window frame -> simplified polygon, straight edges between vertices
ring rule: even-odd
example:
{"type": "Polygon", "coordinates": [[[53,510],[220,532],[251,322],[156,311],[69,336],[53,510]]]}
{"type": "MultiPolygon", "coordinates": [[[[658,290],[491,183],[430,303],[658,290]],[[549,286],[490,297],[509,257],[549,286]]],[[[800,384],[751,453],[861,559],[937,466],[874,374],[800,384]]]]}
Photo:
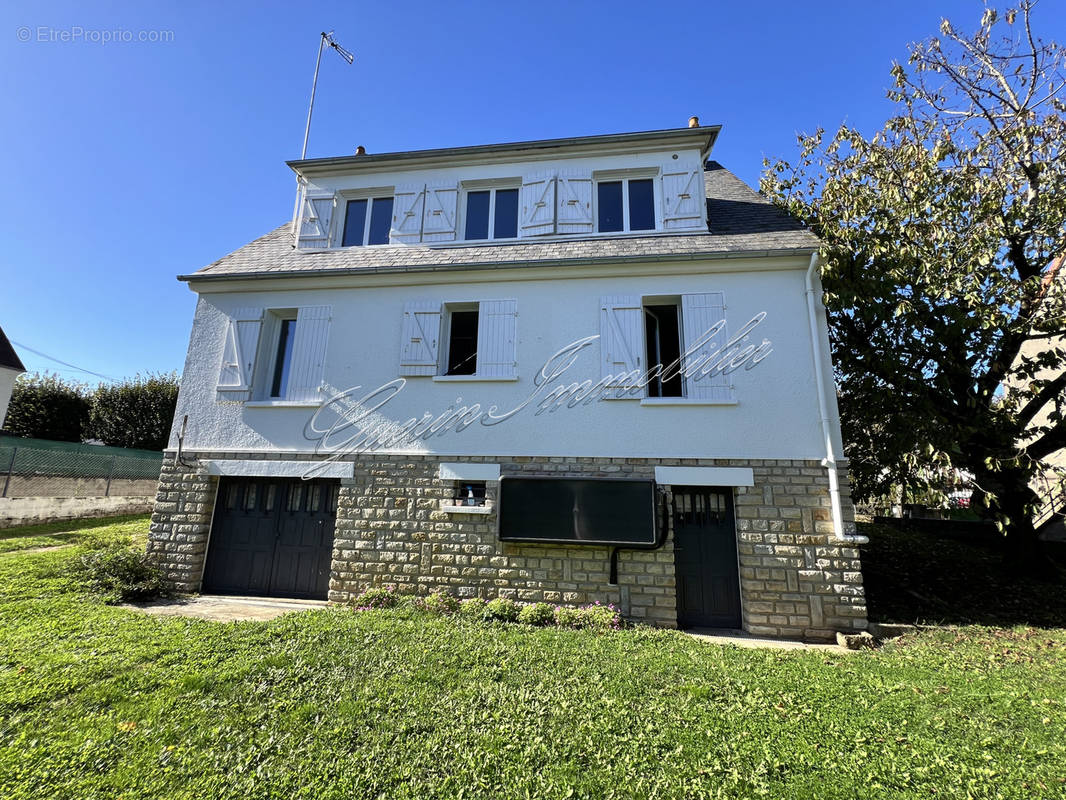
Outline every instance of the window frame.
{"type": "Polygon", "coordinates": [[[384,246],[391,244],[392,214],[389,223],[390,232],[389,241],[378,244],[368,244],[368,240],[373,212],[374,203],[378,200],[391,199],[393,203],[393,213],[395,213],[395,186],[381,187],[342,191],[337,194],[338,206],[344,205],[340,213],[334,215],[338,221],[334,228],[334,246],[339,248],[384,246]],[[344,245],[344,235],[347,221],[349,202],[363,200],[368,201],[361,243],[344,245]]]}
{"type": "Polygon", "coordinates": [[[478,378],[480,341],[480,301],[469,301],[465,302],[446,302],[441,305],[441,334],[438,340],[438,361],[436,377],[451,380],[470,380],[478,378]],[[478,312],[478,324],[475,329],[475,360],[473,373],[448,373],[451,348],[452,318],[453,312],[478,312]]]}
{"type": "Polygon", "coordinates": [[[659,167],[648,167],[617,170],[602,170],[593,172],[593,191],[592,195],[593,209],[594,233],[611,235],[632,234],[649,234],[663,231],[662,211],[663,207],[661,181],[656,179],[660,177],[661,171],[659,167]],[[629,183],[632,180],[651,180],[652,212],[655,227],[636,230],[631,230],[630,213],[629,183]],[[600,230],[599,187],[601,183],[617,183],[622,183],[622,202],[623,226],[621,230],[611,231],[600,230]]]}
{"type": "MultiPolygon", "coordinates": [[[[265,337],[270,346],[266,348],[260,347],[260,352],[266,363],[265,369],[260,372],[264,377],[258,392],[252,392],[259,399],[270,402],[284,402],[287,398],[288,386],[286,381],[285,392],[280,395],[274,395],[273,390],[277,369],[281,334],[284,321],[292,322],[291,335],[294,346],[299,309],[295,307],[264,309],[265,318],[270,330],[264,331],[265,337]]],[[[291,377],[293,350],[289,349],[289,372],[291,377]]]]}
{"type": "MultiPolygon", "coordinates": [[[[646,359],[648,370],[652,368],[651,360],[647,356],[650,343],[647,337],[647,320],[650,308],[669,306],[675,307],[676,311],[679,358],[686,352],[682,303],[681,295],[668,295],[666,296],[642,296],[641,300],[643,349],[646,359]]],[[[645,399],[677,402],[690,399],[688,381],[682,373],[679,377],[681,394],[677,395],[665,395],[661,393],[656,395],[651,394],[651,381],[646,385],[641,399],[645,399]]],[[[679,364],[679,370],[684,370],[684,364],[679,364]]]]}
{"type": "Polygon", "coordinates": [[[514,241],[520,238],[521,201],[520,196],[523,179],[519,178],[472,180],[462,181],[460,187],[460,210],[456,237],[458,241],[471,242],[493,242],[514,241]],[[515,190],[519,192],[519,201],[516,207],[515,237],[495,237],[496,196],[498,190],[515,190]],[[490,192],[489,202],[487,238],[481,239],[466,239],[466,233],[468,214],[469,194],[484,191],[490,192]],[[462,237],[458,236],[461,230],[462,237]]]}

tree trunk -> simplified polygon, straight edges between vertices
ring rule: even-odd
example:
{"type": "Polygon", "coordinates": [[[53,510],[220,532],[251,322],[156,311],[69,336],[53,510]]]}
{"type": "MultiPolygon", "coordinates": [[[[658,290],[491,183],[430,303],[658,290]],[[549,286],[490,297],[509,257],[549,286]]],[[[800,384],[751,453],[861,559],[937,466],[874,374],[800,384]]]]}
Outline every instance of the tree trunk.
{"type": "Polygon", "coordinates": [[[1045,580],[1056,580],[1059,575],[1054,563],[1048,558],[1039,539],[1032,517],[1033,511],[1039,504],[1039,499],[1029,485],[1030,474],[1023,470],[1007,470],[978,476],[978,484],[989,488],[990,511],[1005,518],[1004,562],[1016,575],[1045,580]]]}

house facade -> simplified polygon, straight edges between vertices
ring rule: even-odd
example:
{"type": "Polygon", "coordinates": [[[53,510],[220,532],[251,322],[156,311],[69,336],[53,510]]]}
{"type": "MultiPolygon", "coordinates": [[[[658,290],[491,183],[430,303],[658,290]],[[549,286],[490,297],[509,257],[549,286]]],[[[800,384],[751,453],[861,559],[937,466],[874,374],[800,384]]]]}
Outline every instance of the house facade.
{"type": "Polygon", "coordinates": [[[566,604],[613,602],[634,619],[662,626],[741,628],[756,634],[815,639],[866,627],[866,607],[838,421],[814,237],[710,158],[718,127],[697,125],[661,131],[289,162],[301,185],[296,219],[182,280],[199,295],[170,446],[161,477],[149,546],[178,590],[350,600],[370,586],[566,604]]]}

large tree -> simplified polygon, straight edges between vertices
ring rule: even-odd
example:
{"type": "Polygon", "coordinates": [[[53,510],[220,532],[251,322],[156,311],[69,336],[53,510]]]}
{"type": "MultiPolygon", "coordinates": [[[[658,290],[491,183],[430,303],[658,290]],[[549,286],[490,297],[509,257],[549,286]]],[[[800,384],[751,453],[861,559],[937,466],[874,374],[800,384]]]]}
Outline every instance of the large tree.
{"type": "Polygon", "coordinates": [[[83,384],[65,380],[56,374],[21,374],[15,382],[5,423],[6,431],[17,436],[62,441],[81,442],[89,410],[89,389],[83,384]]]}
{"type": "Polygon", "coordinates": [[[101,384],[93,394],[89,413],[88,432],[105,444],[118,447],[160,450],[166,448],[175,411],[179,385],[176,373],[140,375],[110,384],[101,384]]]}
{"type": "Polygon", "coordinates": [[[1029,486],[1042,460],[1066,447],[1066,348],[1061,337],[1066,331],[1066,137],[1063,50],[1034,34],[1034,2],[1023,0],[1003,15],[987,8],[975,33],[966,34],[944,19],[939,36],[911,46],[909,62],[893,65],[890,97],[897,113],[871,138],[846,125],[832,135],[801,136],[797,162],[768,164],[762,190],[807,223],[824,240],[822,276],[841,393],[842,423],[858,497],[879,494],[892,483],[929,484],[934,475],[957,469],[972,473],[978,496],[1006,535],[1012,555],[1032,566],[1039,564],[1032,513],[1040,500],[1029,486]]]}

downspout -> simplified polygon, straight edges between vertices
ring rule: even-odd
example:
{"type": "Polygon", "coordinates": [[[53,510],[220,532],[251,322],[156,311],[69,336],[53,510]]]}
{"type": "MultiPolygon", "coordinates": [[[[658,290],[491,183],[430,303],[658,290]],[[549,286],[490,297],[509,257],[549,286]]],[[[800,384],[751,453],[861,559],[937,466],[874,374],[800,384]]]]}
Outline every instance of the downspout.
{"type": "Polygon", "coordinates": [[[835,541],[851,544],[866,544],[870,540],[865,536],[845,532],[841,508],[838,474],[832,436],[832,425],[824,378],[821,339],[818,324],[814,282],[814,276],[819,263],[819,256],[816,251],[811,257],[805,280],[806,294],[815,378],[826,455],[822,462],[828,473],[832,521],[835,541]]]}

